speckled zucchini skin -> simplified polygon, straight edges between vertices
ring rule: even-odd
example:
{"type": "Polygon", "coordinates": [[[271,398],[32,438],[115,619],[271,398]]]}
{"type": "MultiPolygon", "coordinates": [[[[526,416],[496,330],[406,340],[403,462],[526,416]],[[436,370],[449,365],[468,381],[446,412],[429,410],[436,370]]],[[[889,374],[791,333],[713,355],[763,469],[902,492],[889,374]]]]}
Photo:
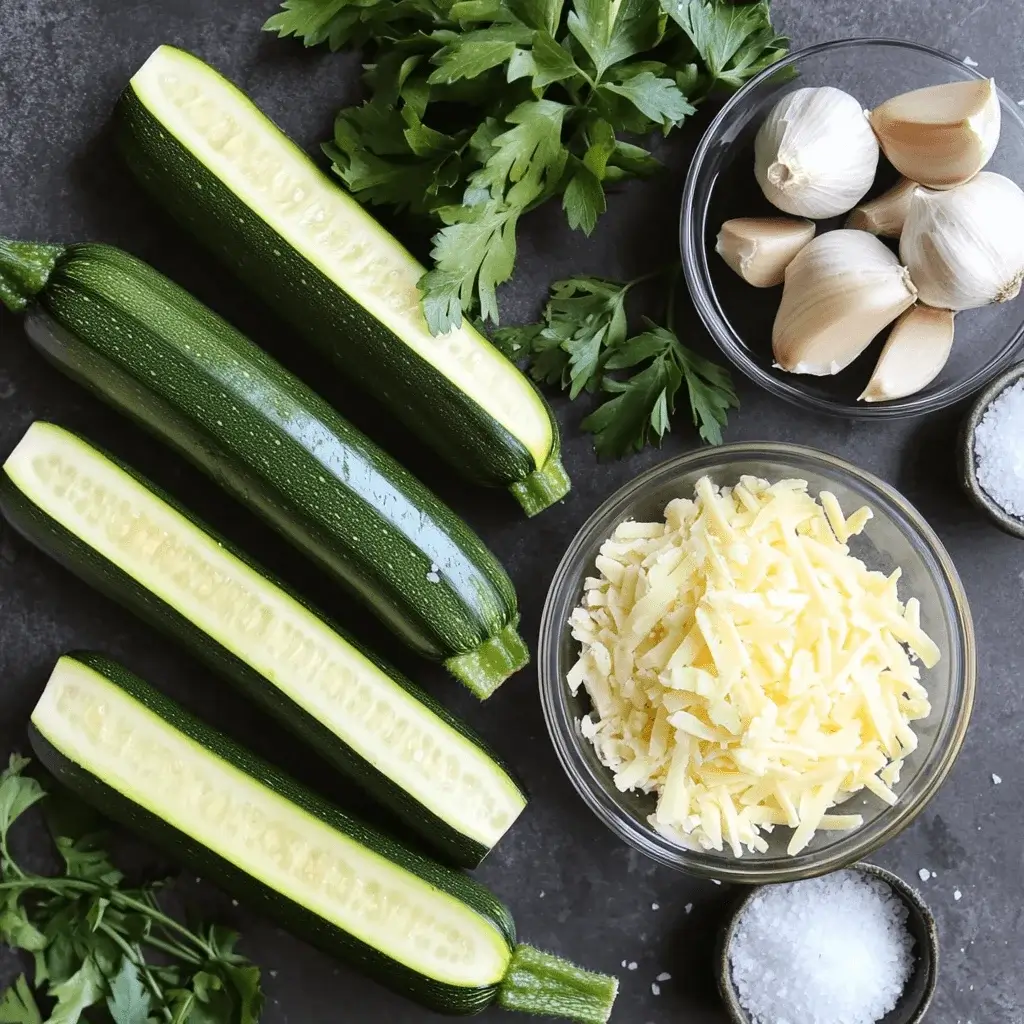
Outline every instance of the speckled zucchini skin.
{"type": "Polygon", "coordinates": [[[338,414],[327,403],[235,329],[153,268],[120,250],[99,243],[69,246],[57,263],[26,325],[35,346],[62,370],[161,437],[251,508],[354,593],[409,646],[424,656],[439,660],[472,651],[517,621],[515,591],[506,573],[475,533],[420,482],[338,414]]]}

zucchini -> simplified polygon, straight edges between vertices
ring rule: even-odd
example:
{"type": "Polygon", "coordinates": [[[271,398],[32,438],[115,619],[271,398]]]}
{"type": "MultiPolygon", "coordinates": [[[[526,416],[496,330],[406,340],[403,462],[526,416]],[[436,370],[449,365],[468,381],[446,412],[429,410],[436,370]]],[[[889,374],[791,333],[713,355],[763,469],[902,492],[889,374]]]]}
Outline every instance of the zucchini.
{"type": "Polygon", "coordinates": [[[510,488],[530,516],[566,495],[570,483],[560,462],[557,427],[547,403],[522,373],[468,323],[442,337],[431,336],[421,310],[417,283],[425,269],[351,197],[326,175],[239,90],[197,57],[167,45],[159,47],[130,81],[119,107],[119,139],[128,163],[145,187],[301,334],[460,472],[482,484],[510,488]]]}
{"type": "Polygon", "coordinates": [[[468,526],[408,472],[341,417],[327,403],[218,316],[152,268],[120,250],[102,244],[49,246],[0,240],[0,299],[13,310],[27,310],[26,331],[36,348],[54,364],[161,437],[261,515],[372,609],[403,641],[423,655],[440,660],[480,697],[485,697],[529,658],[518,632],[515,591],[502,567],[468,526]]]}
{"type": "Polygon", "coordinates": [[[556,957],[517,944],[510,912],[483,886],[410,851],[346,815],[202,723],[116,663],[92,653],[61,657],[31,717],[30,738],[38,759],[63,784],[113,818],[133,828],[239,898],[252,903],[296,933],[427,1008],[454,1015],[477,1013],[492,1003],[533,1013],[591,1022],[606,1022],[617,990],[615,978],[585,972],[556,957]]]}
{"type": "Polygon", "coordinates": [[[476,866],[514,822],[525,806],[525,797],[504,768],[492,758],[477,737],[407,679],[346,636],[246,556],[139,475],[61,427],[39,422],[32,425],[5,463],[0,478],[0,507],[9,522],[23,535],[83,579],[177,639],[279,719],[335,767],[364,788],[450,860],[462,866],[476,866]]]}

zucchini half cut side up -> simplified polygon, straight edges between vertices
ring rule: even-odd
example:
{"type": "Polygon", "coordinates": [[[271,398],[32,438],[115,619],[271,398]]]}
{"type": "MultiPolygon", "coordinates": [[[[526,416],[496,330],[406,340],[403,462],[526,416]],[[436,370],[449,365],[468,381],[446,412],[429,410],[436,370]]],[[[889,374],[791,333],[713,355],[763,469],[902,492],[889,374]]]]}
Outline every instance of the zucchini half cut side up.
{"type": "Polygon", "coordinates": [[[30,740],[41,763],[72,791],[168,851],[215,883],[276,919],[288,929],[427,1008],[454,1015],[474,1014],[492,1003],[542,1016],[559,1016],[590,1024],[605,1024],[618,988],[615,978],[584,972],[568,962],[515,943],[513,922],[507,909],[483,886],[410,851],[346,815],[190,715],[123,667],[96,654],[73,654],[60,659],[31,717],[30,740]]]}
{"type": "Polygon", "coordinates": [[[0,471],[0,506],[9,522],[35,545],[89,583],[180,642],[292,730],[294,734],[413,829],[448,862],[475,868],[525,808],[525,797],[506,769],[470,730],[397,671],[342,632],[252,560],[139,475],[64,429],[39,421],[31,426],[0,471]]]}
{"type": "Polygon", "coordinates": [[[431,335],[421,309],[418,282],[426,270],[343,189],[330,178],[239,90],[210,66],[188,53],[166,44],[158,48],[129,82],[119,106],[119,141],[128,164],[149,192],[308,340],[460,473],[481,484],[509,488],[530,516],[563,497],[571,485],[560,461],[558,430],[549,406],[525,375],[467,322],[440,337],[431,335]]]}
{"type": "Polygon", "coordinates": [[[519,618],[514,587],[498,561],[466,523],[397,462],[343,418],[328,403],[207,307],[148,265],[119,249],[101,244],[49,245],[0,239],[0,300],[14,312],[25,312],[25,330],[34,347],[53,364],[172,446],[321,566],[419,654],[441,662],[478,697],[486,698],[530,656],[516,629],[519,618]]]}

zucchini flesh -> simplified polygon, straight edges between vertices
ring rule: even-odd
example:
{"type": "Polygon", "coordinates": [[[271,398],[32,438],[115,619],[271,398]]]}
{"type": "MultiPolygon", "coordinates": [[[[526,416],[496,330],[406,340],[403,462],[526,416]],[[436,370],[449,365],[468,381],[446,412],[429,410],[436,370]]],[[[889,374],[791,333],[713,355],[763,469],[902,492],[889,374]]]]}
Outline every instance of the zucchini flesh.
{"type": "Polygon", "coordinates": [[[440,660],[478,696],[485,697],[528,660],[528,651],[516,631],[518,616],[514,588],[501,566],[471,529],[408,472],[342,418],[327,403],[219,317],[151,267],[113,247],[101,245],[49,246],[0,239],[0,300],[16,311],[26,308],[26,331],[36,348],[55,365],[167,441],[333,575],[416,652],[440,660]]]}
{"type": "Polygon", "coordinates": [[[526,799],[506,771],[465,727],[399,673],[358,646],[224,540],[141,477],[62,428],[37,421],[5,462],[0,480],[0,507],[18,530],[81,577],[179,639],[284,722],[331,763],[367,789],[450,860],[475,867],[523,811],[526,799]]]}
{"type": "Polygon", "coordinates": [[[587,973],[560,959],[515,943],[514,926],[507,909],[479,884],[415,854],[352,819],[196,719],[116,663],[98,655],[78,653],[60,658],[32,715],[30,737],[37,757],[62,783],[106,813],[163,846],[231,892],[254,903],[290,929],[428,1008],[459,1015],[479,1012],[492,1002],[530,1013],[563,1016],[589,1024],[607,1021],[617,988],[615,978],[587,973]]]}
{"type": "Polygon", "coordinates": [[[121,105],[121,142],[129,164],[147,187],[299,331],[461,472],[485,484],[509,487],[531,515],[564,496],[570,485],[559,460],[557,428],[548,405],[524,375],[467,323],[443,336],[431,336],[421,310],[417,283],[425,269],[349,195],[315,166],[242,92],[197,57],[170,46],[160,46],[131,80],[121,105]]]}

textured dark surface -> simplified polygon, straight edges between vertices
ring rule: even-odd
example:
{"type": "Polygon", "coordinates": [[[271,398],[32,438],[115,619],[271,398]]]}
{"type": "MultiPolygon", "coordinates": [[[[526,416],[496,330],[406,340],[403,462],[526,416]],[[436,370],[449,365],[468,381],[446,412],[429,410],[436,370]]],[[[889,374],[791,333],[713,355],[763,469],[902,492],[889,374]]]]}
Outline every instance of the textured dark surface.
{"type": "MultiPolygon", "coordinates": [[[[527,524],[509,498],[463,487],[344,386],[142,196],[111,151],[106,124],[119,89],[155,45],[168,41],[195,50],[241,84],[291,134],[310,147],[327,134],[334,108],[358,97],[357,61],[262,37],[257,28],[273,5],[245,0],[81,0],[74,4],[29,0],[0,0],[0,233],[48,240],[93,238],[122,245],[153,263],[256,338],[421,475],[469,519],[508,566],[520,593],[525,634],[533,644],[545,591],[555,564],[577,527],[604,497],[643,468],[695,443],[683,423],[662,451],[599,467],[578,428],[579,409],[558,405],[574,492],[564,504],[527,524]]],[[[1024,1018],[1021,807],[1024,641],[1020,612],[1024,587],[1024,545],[989,526],[956,487],[955,442],[960,410],[932,419],[876,428],[803,415],[740,382],[743,405],[727,435],[731,439],[771,439],[817,444],[885,477],[922,509],[950,548],[973,602],[980,652],[979,700],[966,748],[948,783],[919,822],[875,858],[913,882],[920,867],[938,873],[921,886],[939,921],[944,949],[938,996],[930,1017],[937,1024],[1019,1024],[1024,1018]]],[[[655,866],[621,846],[583,807],[559,769],[544,729],[532,674],[526,670],[483,707],[441,674],[405,658],[402,665],[494,742],[520,772],[534,799],[523,820],[478,874],[512,905],[523,938],[623,978],[615,1022],[722,1022],[714,991],[712,936],[731,898],[726,890],[655,866]],[[661,971],[673,976],[654,997],[650,985],[661,971]]],[[[0,748],[25,748],[24,722],[55,657],[72,647],[96,647],[110,653],[215,722],[342,800],[350,799],[297,748],[182,653],[6,532],[0,535],[0,748]]],[[[28,347],[16,320],[0,315],[0,455],[6,455],[33,418],[49,418],[78,430],[133,462],[384,650],[394,646],[350,610],[317,572],[187,466],[45,365],[28,347]]],[[[653,267],[673,253],[680,172],[707,116],[705,112],[664,154],[676,171],[617,196],[591,241],[567,232],[556,209],[531,217],[520,250],[520,274],[502,298],[507,320],[533,316],[551,278],[576,271],[621,276],[653,267]]],[[[776,18],[798,45],[854,34],[905,35],[977,61],[1015,98],[1024,98],[1017,40],[1024,25],[1024,8],[982,0],[883,0],[845,5],[783,0],[776,18]]],[[[431,1018],[339,967],[201,885],[201,904],[243,927],[246,951],[266,968],[267,1023],[376,1020],[407,1024],[431,1018]]],[[[0,981],[18,970],[13,956],[3,956],[0,981]]]]}

